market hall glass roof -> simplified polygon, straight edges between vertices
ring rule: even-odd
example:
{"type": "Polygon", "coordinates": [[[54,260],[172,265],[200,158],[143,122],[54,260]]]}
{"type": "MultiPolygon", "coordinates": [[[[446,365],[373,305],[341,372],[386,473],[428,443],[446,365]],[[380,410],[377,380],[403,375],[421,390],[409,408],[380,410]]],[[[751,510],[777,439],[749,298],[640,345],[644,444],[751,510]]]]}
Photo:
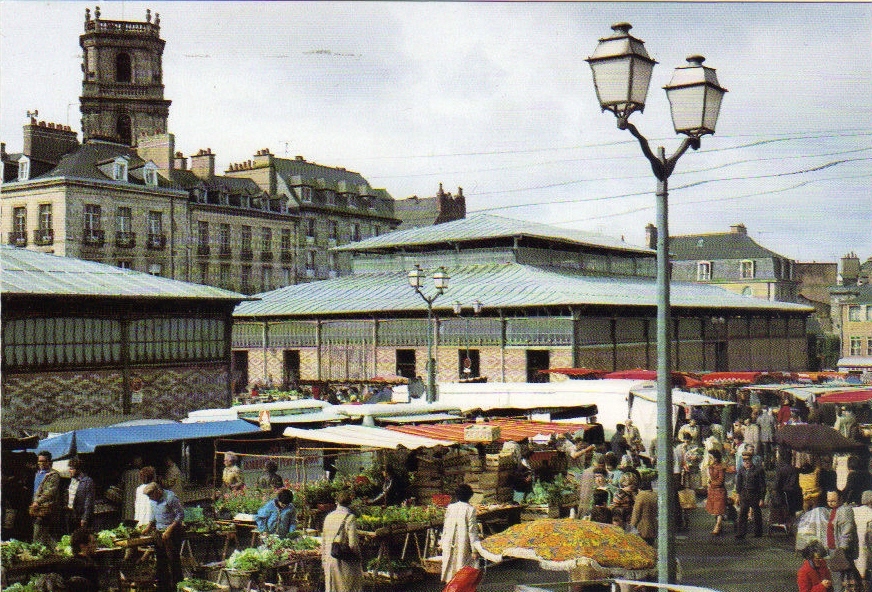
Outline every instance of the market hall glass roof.
{"type": "MultiPolygon", "coordinates": [[[[365,270],[334,279],[290,286],[258,295],[259,300],[241,303],[234,311],[234,318],[298,317],[343,317],[426,313],[426,305],[407,283],[407,271],[420,260],[425,268],[444,264],[451,278],[444,296],[433,305],[436,310],[451,311],[455,300],[468,305],[475,300],[482,301],[488,310],[567,307],[571,306],[656,307],[656,280],[652,277],[624,275],[596,274],[566,266],[517,262],[505,257],[513,251],[505,246],[526,237],[553,246],[554,250],[611,252],[621,256],[653,257],[653,250],[633,246],[613,238],[489,215],[479,215],[449,223],[389,233],[337,248],[367,258],[376,253],[386,262],[384,266],[364,266],[365,270]],[[483,263],[452,264],[454,251],[468,247],[480,254],[482,245],[491,245],[501,256],[489,258],[482,254],[483,263]]],[[[812,308],[802,305],[751,298],[731,293],[716,286],[672,281],[672,306],[681,309],[729,310],[738,313],[745,312],[809,314],[812,308]]]]}

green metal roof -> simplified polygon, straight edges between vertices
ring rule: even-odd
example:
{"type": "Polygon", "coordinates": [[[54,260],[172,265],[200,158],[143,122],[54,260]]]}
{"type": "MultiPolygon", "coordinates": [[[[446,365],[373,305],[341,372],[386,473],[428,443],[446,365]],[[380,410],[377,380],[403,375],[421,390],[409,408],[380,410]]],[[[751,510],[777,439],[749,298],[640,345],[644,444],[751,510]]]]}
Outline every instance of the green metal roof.
{"type": "Polygon", "coordinates": [[[52,255],[4,245],[0,247],[0,290],[3,294],[119,298],[162,298],[242,301],[250,298],[244,295],[222,289],[154,276],[145,273],[122,269],[105,264],[52,255]]]}
{"type": "Polygon", "coordinates": [[[669,240],[669,250],[673,260],[707,260],[730,259],[783,258],[783,256],[763,247],[757,243],[746,234],[737,232],[671,236],[669,240]]]}
{"type": "Polygon", "coordinates": [[[563,229],[540,223],[519,220],[487,214],[477,214],[466,218],[441,224],[396,231],[336,248],[335,250],[359,252],[380,250],[401,249],[413,246],[421,246],[522,237],[535,238],[559,243],[649,254],[654,254],[653,250],[629,244],[615,238],[579,230],[563,229]]]}
{"type": "MultiPolygon", "coordinates": [[[[468,306],[476,299],[488,309],[594,305],[655,307],[657,298],[655,279],[622,277],[598,277],[514,263],[465,265],[447,269],[450,276],[449,288],[434,304],[435,310],[450,311],[454,302],[459,301],[468,306]]],[[[242,303],[235,308],[234,317],[293,317],[346,316],[379,313],[391,314],[401,312],[426,313],[426,305],[409,285],[404,270],[356,274],[328,280],[296,285],[257,295],[260,300],[242,303]]],[[[779,311],[810,314],[814,309],[809,306],[744,297],[711,285],[672,282],[672,306],[682,308],[720,309],[751,312],[779,311]]],[[[431,283],[424,291],[428,294],[435,292],[431,283]]]]}

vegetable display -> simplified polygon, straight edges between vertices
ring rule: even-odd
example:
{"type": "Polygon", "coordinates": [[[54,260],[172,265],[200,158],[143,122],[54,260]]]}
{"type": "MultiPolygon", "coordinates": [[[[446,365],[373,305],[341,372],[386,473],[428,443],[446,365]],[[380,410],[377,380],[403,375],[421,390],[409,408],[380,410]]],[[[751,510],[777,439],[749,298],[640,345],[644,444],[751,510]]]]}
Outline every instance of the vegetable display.
{"type": "Polygon", "coordinates": [[[492,554],[527,558],[556,563],[585,558],[595,561],[602,567],[638,570],[652,568],[656,562],[656,550],[643,541],[638,535],[629,534],[618,527],[591,521],[570,519],[542,519],[513,526],[503,532],[491,536],[482,541],[483,548],[492,554]]]}
{"type": "Polygon", "coordinates": [[[207,580],[192,578],[186,578],[178,583],[176,589],[180,592],[188,590],[205,591],[221,589],[221,586],[216,583],[207,580]]]}
{"type": "Polygon", "coordinates": [[[274,553],[279,561],[292,560],[305,556],[319,555],[320,551],[320,542],[316,539],[296,531],[292,531],[287,538],[282,538],[275,535],[264,535],[264,546],[274,553]]]}
{"type": "Polygon", "coordinates": [[[426,506],[389,506],[384,508],[376,506],[363,508],[357,520],[358,528],[365,531],[374,531],[385,527],[397,525],[407,525],[417,523],[441,523],[444,518],[444,509],[433,505],[426,506]]]}
{"type": "Polygon", "coordinates": [[[265,568],[269,568],[277,566],[279,562],[279,558],[275,552],[265,547],[260,547],[256,548],[249,548],[242,550],[235,550],[226,562],[226,567],[234,570],[255,572],[265,568]]]}
{"type": "Polygon", "coordinates": [[[29,543],[13,539],[3,544],[0,548],[0,559],[4,565],[10,565],[22,562],[35,561],[48,558],[55,554],[54,550],[47,547],[40,543],[29,543]]]}

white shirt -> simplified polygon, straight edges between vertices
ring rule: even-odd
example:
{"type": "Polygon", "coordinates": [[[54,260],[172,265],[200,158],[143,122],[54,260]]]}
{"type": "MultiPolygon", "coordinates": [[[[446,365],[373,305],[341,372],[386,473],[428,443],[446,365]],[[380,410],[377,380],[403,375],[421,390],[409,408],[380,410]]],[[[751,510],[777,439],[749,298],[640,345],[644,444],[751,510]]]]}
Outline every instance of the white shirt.
{"type": "Polygon", "coordinates": [[[139,526],[148,525],[152,519],[152,504],[150,498],[143,492],[147,484],[142,484],[137,487],[135,495],[134,518],[139,526]]]}
{"type": "Polygon", "coordinates": [[[68,508],[71,509],[73,508],[76,494],[79,483],[79,479],[75,478],[72,478],[68,489],[68,508]]]}

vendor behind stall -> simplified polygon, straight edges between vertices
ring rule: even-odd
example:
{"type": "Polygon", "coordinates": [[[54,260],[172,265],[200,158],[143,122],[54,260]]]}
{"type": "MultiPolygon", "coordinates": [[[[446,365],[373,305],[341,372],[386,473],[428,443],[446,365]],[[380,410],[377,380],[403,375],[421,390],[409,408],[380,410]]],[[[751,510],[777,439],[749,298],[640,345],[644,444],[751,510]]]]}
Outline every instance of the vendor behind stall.
{"type": "Polygon", "coordinates": [[[272,534],[286,539],[288,534],[296,530],[296,510],[293,504],[293,494],[287,489],[280,489],[275,498],[263,505],[257,512],[255,519],[258,531],[263,534],[272,534]]]}
{"type": "Polygon", "coordinates": [[[385,466],[382,470],[382,488],[380,493],[368,502],[372,505],[380,504],[383,506],[400,504],[408,497],[406,494],[407,487],[404,479],[390,466],[385,466]]]}

